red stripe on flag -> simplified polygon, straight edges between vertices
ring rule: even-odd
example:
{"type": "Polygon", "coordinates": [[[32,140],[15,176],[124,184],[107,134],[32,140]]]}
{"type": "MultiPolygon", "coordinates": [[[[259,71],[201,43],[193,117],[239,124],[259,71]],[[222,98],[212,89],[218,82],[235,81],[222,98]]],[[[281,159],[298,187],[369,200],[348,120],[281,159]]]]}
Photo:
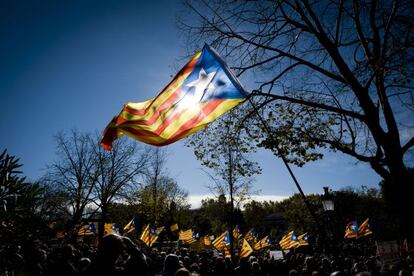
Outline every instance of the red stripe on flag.
{"type": "Polygon", "coordinates": [[[203,120],[212,112],[222,103],[227,100],[223,99],[217,99],[209,102],[204,106],[200,112],[198,112],[196,116],[189,120],[178,129],[172,136],[173,137],[180,134],[185,131],[190,130],[196,126],[203,120]],[[205,116],[200,116],[201,113],[205,114],[203,115],[205,116]]]}
{"type": "MultiPolygon", "coordinates": [[[[157,145],[167,145],[180,139],[183,137],[195,127],[200,122],[207,116],[212,112],[225,100],[221,99],[217,99],[207,103],[203,108],[201,112],[205,114],[205,116],[200,116],[200,113],[199,113],[180,127],[171,137],[166,139],[165,142],[155,143],[150,144],[157,145]]],[[[178,112],[172,117],[168,117],[158,129],[153,132],[152,131],[136,129],[132,127],[122,127],[120,128],[130,133],[135,136],[148,137],[158,137],[166,127],[168,127],[171,122],[176,118],[180,116],[182,112],[178,112]]]]}

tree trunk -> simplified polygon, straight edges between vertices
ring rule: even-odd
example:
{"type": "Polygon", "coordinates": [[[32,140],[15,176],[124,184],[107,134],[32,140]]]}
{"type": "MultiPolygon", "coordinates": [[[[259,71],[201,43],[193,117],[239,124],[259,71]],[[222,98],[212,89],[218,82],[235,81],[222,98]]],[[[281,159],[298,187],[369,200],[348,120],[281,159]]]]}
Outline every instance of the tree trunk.
{"type": "Polygon", "coordinates": [[[397,217],[400,222],[401,233],[395,233],[395,235],[402,239],[405,238],[414,238],[414,232],[409,227],[414,218],[413,201],[414,169],[398,168],[400,169],[395,168],[395,170],[390,173],[389,177],[384,179],[381,185],[384,199],[387,205],[388,212],[393,216],[397,217]]]}

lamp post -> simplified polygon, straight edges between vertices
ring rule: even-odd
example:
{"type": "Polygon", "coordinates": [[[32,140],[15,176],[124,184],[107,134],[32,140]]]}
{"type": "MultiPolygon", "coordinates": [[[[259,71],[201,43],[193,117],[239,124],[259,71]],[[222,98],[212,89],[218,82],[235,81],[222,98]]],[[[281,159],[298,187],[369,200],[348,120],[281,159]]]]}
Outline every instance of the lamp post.
{"type": "Polygon", "coordinates": [[[329,188],[330,187],[323,187],[324,191],[324,193],[321,197],[322,205],[323,203],[323,208],[325,212],[334,211],[334,204],[333,195],[330,193],[329,188]]]}
{"type": "Polygon", "coordinates": [[[332,248],[330,247],[335,246],[333,238],[333,235],[331,227],[331,221],[330,216],[332,212],[333,212],[335,207],[333,194],[329,191],[329,187],[323,187],[324,191],[324,193],[321,197],[323,208],[327,218],[327,223],[326,232],[328,240],[327,241],[329,245],[327,248],[332,248]],[[329,229],[331,231],[328,231],[328,227],[329,229]]]}

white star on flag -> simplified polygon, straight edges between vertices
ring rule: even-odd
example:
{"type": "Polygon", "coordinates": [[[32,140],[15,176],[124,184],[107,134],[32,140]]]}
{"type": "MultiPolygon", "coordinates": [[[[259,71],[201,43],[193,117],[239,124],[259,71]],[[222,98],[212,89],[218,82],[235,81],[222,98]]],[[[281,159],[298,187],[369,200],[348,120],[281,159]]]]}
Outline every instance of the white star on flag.
{"type": "MultiPolygon", "coordinates": [[[[199,73],[199,78],[187,84],[188,87],[194,87],[195,89],[193,96],[193,100],[196,102],[201,100],[203,96],[204,92],[208,87],[211,81],[214,77],[216,73],[217,72],[210,72],[208,75],[205,71],[203,67],[199,73]]],[[[210,89],[214,89],[213,84],[211,84],[210,89]]]]}

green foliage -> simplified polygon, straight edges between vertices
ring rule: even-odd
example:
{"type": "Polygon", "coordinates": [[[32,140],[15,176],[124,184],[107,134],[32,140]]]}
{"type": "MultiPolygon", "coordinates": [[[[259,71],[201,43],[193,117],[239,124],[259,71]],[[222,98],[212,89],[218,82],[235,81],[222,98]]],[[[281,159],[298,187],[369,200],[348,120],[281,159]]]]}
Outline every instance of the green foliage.
{"type": "MultiPolygon", "coordinates": [[[[320,116],[321,111],[316,111],[305,106],[299,106],[291,104],[281,104],[277,102],[272,102],[263,109],[261,115],[267,125],[267,129],[271,132],[270,136],[259,119],[254,116],[250,118],[249,124],[251,125],[250,130],[251,136],[255,141],[258,147],[269,149],[277,156],[284,156],[288,162],[300,167],[304,165],[308,162],[317,160],[323,157],[321,149],[327,146],[320,141],[326,138],[330,127],[332,127],[333,121],[329,114],[326,116],[320,116]],[[319,140],[314,139],[309,135],[308,131],[318,129],[319,140]]],[[[262,100],[258,99],[255,104],[261,105],[262,100]]]]}
{"type": "Polygon", "coordinates": [[[22,166],[16,157],[10,155],[4,150],[0,156],[0,240],[0,244],[5,245],[9,245],[26,238],[30,236],[40,236],[42,231],[44,235],[45,226],[38,211],[41,201],[41,189],[39,185],[26,182],[25,177],[22,177],[19,168],[22,166]]]}
{"type": "MultiPolygon", "coordinates": [[[[191,210],[184,214],[186,216],[181,215],[182,220],[177,220],[183,228],[191,228],[202,235],[213,234],[217,235],[222,233],[227,230],[231,227],[230,222],[231,207],[230,202],[226,202],[225,198],[222,196],[218,199],[209,198],[202,200],[202,204],[199,209],[191,210]]],[[[244,217],[242,211],[237,208],[233,210],[233,217],[234,225],[238,225],[244,228],[245,224],[244,217]]]]}
{"type": "Polygon", "coordinates": [[[230,111],[217,120],[207,128],[191,136],[187,141],[187,146],[194,148],[194,153],[197,159],[201,161],[202,165],[209,169],[213,172],[214,176],[209,173],[214,184],[209,187],[217,195],[223,194],[228,195],[232,195],[237,205],[246,200],[252,192],[252,184],[254,180],[254,176],[261,173],[261,169],[257,162],[251,160],[250,153],[255,152],[255,147],[251,143],[246,131],[239,120],[246,115],[247,110],[241,107],[230,111]]]}
{"type": "MultiPolygon", "coordinates": [[[[356,219],[360,224],[369,217],[375,239],[382,240],[403,238],[402,233],[398,231],[398,224],[396,218],[388,214],[385,202],[380,196],[379,191],[375,189],[365,189],[359,190],[347,189],[334,192],[335,211],[331,212],[324,212],[319,195],[307,195],[307,199],[310,203],[318,219],[319,223],[327,234],[340,241],[344,234],[346,224],[356,219]]],[[[244,206],[245,208],[243,212],[247,225],[256,229],[257,232],[268,231],[263,222],[264,218],[272,214],[283,214],[287,224],[287,229],[276,229],[276,236],[280,236],[285,232],[289,230],[294,230],[299,233],[303,232],[307,232],[314,235],[318,235],[316,226],[300,195],[296,194],[280,202],[267,201],[263,202],[252,201],[244,206]]]]}
{"type": "Polygon", "coordinates": [[[156,199],[154,196],[154,186],[150,185],[144,186],[140,190],[136,191],[130,199],[130,202],[137,206],[137,212],[147,223],[154,223],[154,213],[156,213],[157,220],[156,221],[158,225],[164,225],[169,223],[173,212],[179,212],[190,208],[187,200],[188,192],[182,189],[174,179],[166,176],[163,176],[158,178],[156,189],[156,199]],[[170,207],[174,204],[174,210],[170,207]]]}

